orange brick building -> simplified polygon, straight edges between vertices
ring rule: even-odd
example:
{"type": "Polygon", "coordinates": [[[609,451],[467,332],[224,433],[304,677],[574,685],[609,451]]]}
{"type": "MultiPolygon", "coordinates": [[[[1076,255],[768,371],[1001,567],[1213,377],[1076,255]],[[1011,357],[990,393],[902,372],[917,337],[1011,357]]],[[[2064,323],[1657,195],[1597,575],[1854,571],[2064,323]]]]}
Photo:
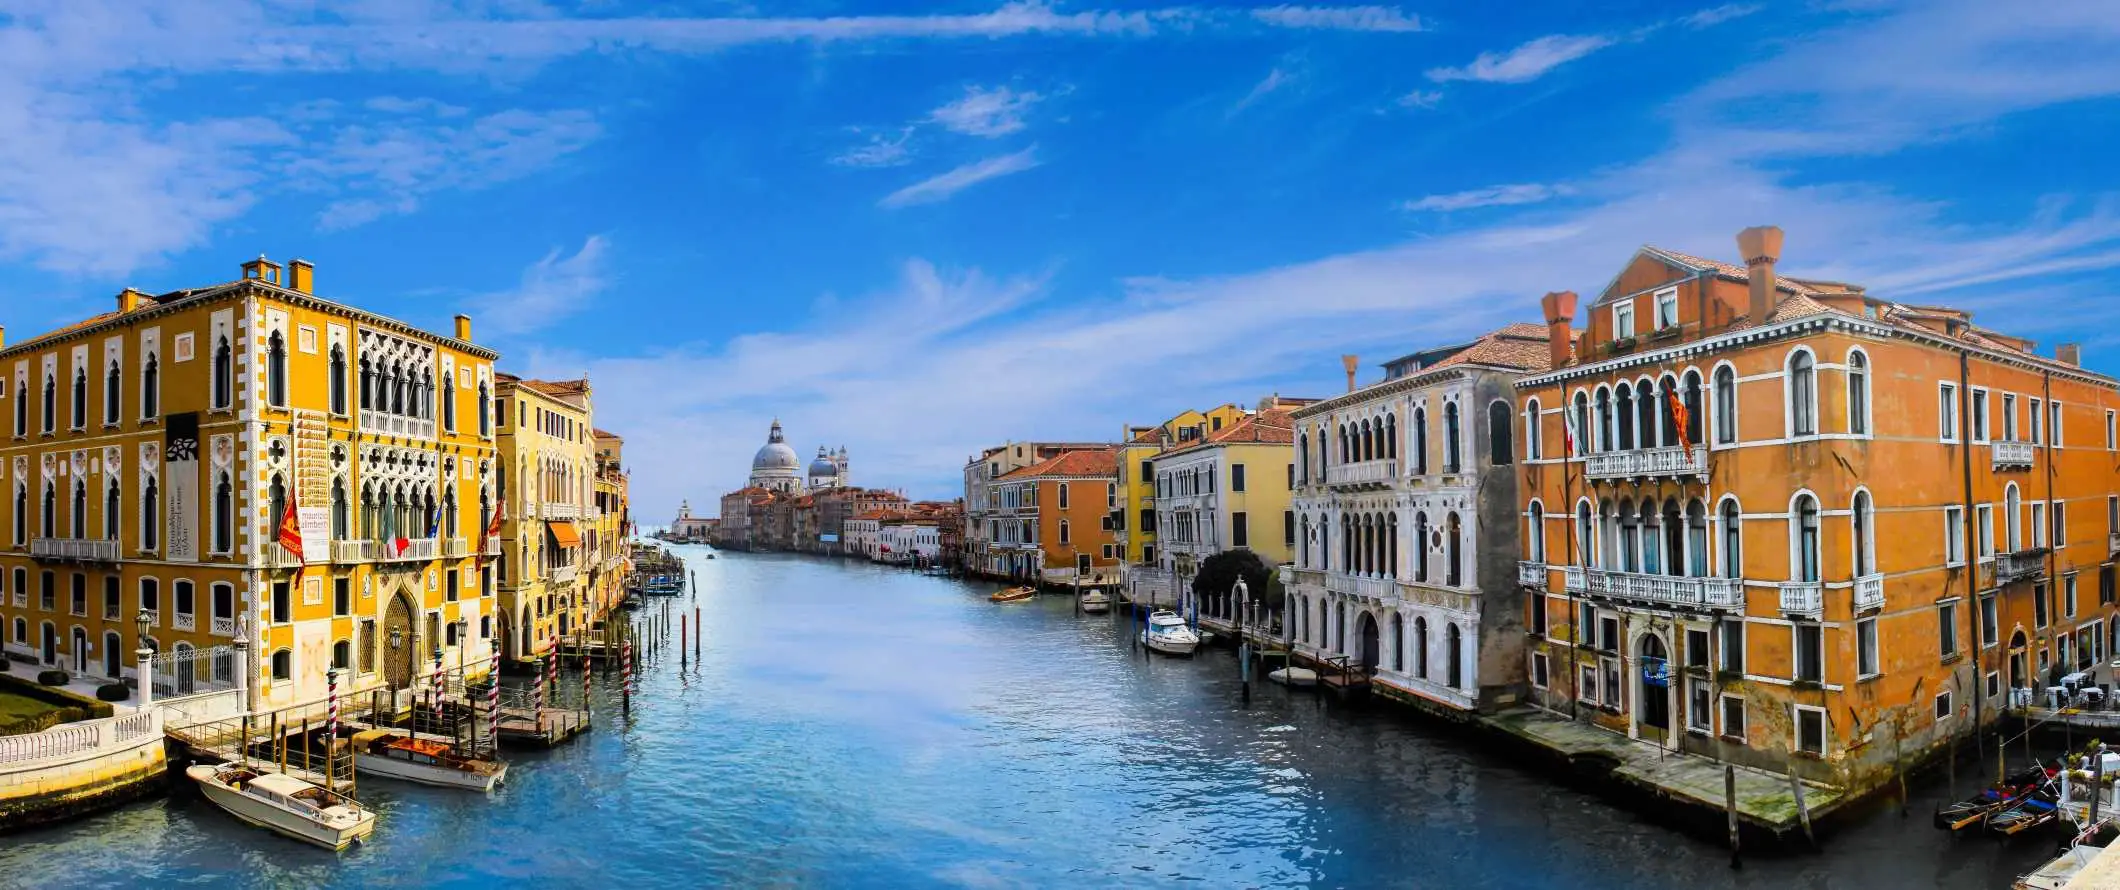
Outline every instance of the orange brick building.
{"type": "Polygon", "coordinates": [[[1116,501],[1117,455],[1112,447],[1068,451],[1003,475],[993,483],[992,548],[1002,555],[1004,573],[1012,577],[1072,584],[1079,576],[1084,583],[1115,583],[1120,556],[1110,514],[1116,501]]]}
{"type": "Polygon", "coordinates": [[[1881,300],[1856,285],[1778,276],[1781,230],[1761,227],[1739,235],[1743,267],[1644,246],[1579,315],[1572,292],[1545,298],[1555,370],[1519,380],[1520,465],[1533,701],[1658,744],[1862,789],[1888,778],[1894,765],[1992,721],[2012,688],[2042,689],[2063,673],[2105,663],[2116,637],[2112,554],[2120,538],[2116,381],[2082,369],[2072,345],[2042,357],[2030,341],[1978,327],[1967,312],[1881,300]]]}

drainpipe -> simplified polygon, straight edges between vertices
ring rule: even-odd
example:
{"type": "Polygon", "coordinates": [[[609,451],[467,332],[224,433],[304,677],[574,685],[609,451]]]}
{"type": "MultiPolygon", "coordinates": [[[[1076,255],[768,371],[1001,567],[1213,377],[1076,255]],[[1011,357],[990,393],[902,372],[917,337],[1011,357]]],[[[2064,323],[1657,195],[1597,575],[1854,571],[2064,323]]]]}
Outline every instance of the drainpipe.
{"type": "MultiPolygon", "coordinates": [[[[2047,445],[2044,462],[2046,513],[2047,528],[2043,531],[2048,541],[2047,553],[2043,557],[2047,570],[2047,591],[2050,599],[2059,599],[2055,595],[2060,579],[2055,576],[2057,545],[2065,543],[2055,539],[2052,533],[2054,529],[2053,514],[2056,507],[2053,497],[2055,444],[2059,432],[2051,422],[2055,417],[2051,392],[2051,370],[2042,370],[2042,391],[2045,401],[2041,408],[2048,415],[2043,426],[2047,445]]],[[[2061,626],[2061,616],[2057,610],[2050,610],[2049,631],[2061,626]]],[[[2076,654],[2080,662],[2080,653],[2076,654]]]]}
{"type": "MultiPolygon", "coordinates": [[[[1970,353],[1961,347],[1959,353],[1959,439],[1961,453],[1962,481],[1961,520],[1965,524],[1966,560],[1966,582],[1971,604],[1969,624],[1972,628],[1970,640],[1974,655],[1974,708],[1971,732],[1975,735],[1977,756],[1984,762],[1984,737],[1981,732],[1984,701],[1984,645],[1979,631],[1982,609],[1977,583],[1978,577],[1977,530],[1974,522],[1972,452],[1970,433],[1970,353]]],[[[1999,638],[1999,595],[1998,591],[1997,617],[1999,638]]]]}

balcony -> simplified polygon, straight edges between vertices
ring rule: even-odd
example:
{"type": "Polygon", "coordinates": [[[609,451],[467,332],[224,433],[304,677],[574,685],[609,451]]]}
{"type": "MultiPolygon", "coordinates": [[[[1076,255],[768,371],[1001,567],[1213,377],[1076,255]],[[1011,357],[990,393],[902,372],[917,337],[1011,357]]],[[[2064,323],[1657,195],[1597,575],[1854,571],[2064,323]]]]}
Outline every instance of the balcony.
{"type": "Polygon", "coordinates": [[[1571,592],[1633,601],[1655,605],[1724,610],[1742,610],[1745,599],[1742,579],[1678,576],[1627,572],[1569,566],[1563,568],[1565,588],[1571,592]]]}
{"type": "Polygon", "coordinates": [[[459,537],[442,538],[441,549],[443,558],[452,559],[459,559],[469,555],[469,546],[468,539],[459,537]]]}
{"type": "Polygon", "coordinates": [[[235,621],[233,617],[223,616],[216,616],[211,619],[210,633],[215,636],[232,637],[235,632],[235,621]]]}
{"type": "Polygon", "coordinates": [[[282,544],[275,542],[265,546],[264,558],[267,566],[271,568],[291,568],[300,566],[304,564],[304,560],[282,544]]]}
{"type": "Polygon", "coordinates": [[[2011,469],[2028,469],[2034,464],[2035,447],[2033,443],[2012,441],[1994,441],[1990,446],[1992,468],[1996,470],[2011,469]]]}
{"type": "Polygon", "coordinates": [[[1853,587],[1853,601],[1855,610],[1859,611],[1882,608],[1884,601],[1884,576],[1880,573],[1872,573],[1855,579],[1853,587]]]}
{"type": "Polygon", "coordinates": [[[340,539],[330,541],[330,546],[332,562],[339,564],[353,564],[373,561],[377,542],[365,540],[348,540],[340,539]]]}
{"type": "Polygon", "coordinates": [[[177,612],[172,615],[171,625],[174,630],[181,631],[194,631],[196,626],[196,613],[184,612],[177,612]]]}
{"type": "Polygon", "coordinates": [[[364,408],[359,413],[361,432],[378,435],[397,435],[433,439],[435,434],[435,424],[432,420],[409,417],[364,408]]]}
{"type": "Polygon", "coordinates": [[[1592,454],[1585,459],[1585,475],[1592,481],[1664,478],[1676,478],[1690,475],[1705,480],[1707,472],[1707,449],[1705,445],[1695,445],[1688,448],[1676,447],[1650,448],[1592,454]]]}
{"type": "Polygon", "coordinates": [[[1823,584],[1816,581],[1786,581],[1779,585],[1780,611],[1786,615],[1815,618],[1822,614],[1823,584]]]}
{"type": "Polygon", "coordinates": [[[1292,567],[1285,569],[1285,582],[1292,586],[1297,586],[1315,589],[1323,588],[1325,584],[1325,572],[1317,569],[1300,569],[1292,567]]]}
{"type": "Polygon", "coordinates": [[[544,502],[541,506],[541,514],[545,519],[560,520],[569,520],[581,518],[582,511],[579,505],[566,502],[544,502]]]}
{"type": "Polygon", "coordinates": [[[1338,594],[1373,600],[1382,600],[1394,595],[1394,580],[1387,577],[1373,577],[1357,576],[1338,573],[1330,573],[1325,575],[1325,586],[1328,591],[1338,594]]]}
{"type": "Polygon", "coordinates": [[[1352,490],[1365,489],[1378,489],[1386,487],[1397,477],[1398,462],[1394,458],[1333,465],[1325,467],[1325,482],[1329,487],[1352,490]]]}
{"type": "Polygon", "coordinates": [[[1543,562],[1519,561],[1518,581],[1519,585],[1536,590],[1542,590],[1546,588],[1548,583],[1548,568],[1543,562]]]}
{"type": "Polygon", "coordinates": [[[119,542],[115,540],[80,538],[35,537],[30,540],[30,554],[32,558],[97,562],[116,562],[119,557],[119,542]]]}
{"type": "Polygon", "coordinates": [[[1416,603],[1469,614],[1477,612],[1476,596],[1457,590],[1410,582],[1397,582],[1395,593],[1402,602],[1416,603]]]}
{"type": "Polygon", "coordinates": [[[1998,586],[2026,579],[2039,577],[2044,573],[2047,548],[2036,547],[2015,552],[1998,554],[1993,562],[1994,583],[1998,586]]]}

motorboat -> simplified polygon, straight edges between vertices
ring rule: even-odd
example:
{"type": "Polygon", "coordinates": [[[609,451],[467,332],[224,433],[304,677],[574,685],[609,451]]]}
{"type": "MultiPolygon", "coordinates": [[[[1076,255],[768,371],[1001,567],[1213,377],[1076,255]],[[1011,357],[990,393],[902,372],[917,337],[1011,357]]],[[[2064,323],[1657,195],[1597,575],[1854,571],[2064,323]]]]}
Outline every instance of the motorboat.
{"type": "Polygon", "coordinates": [[[1309,668],[1295,667],[1285,667],[1268,673],[1268,680],[1292,687],[1311,687],[1317,684],[1318,678],[1317,672],[1309,668]]]}
{"type": "Polygon", "coordinates": [[[1100,589],[1091,588],[1082,592],[1079,599],[1081,611],[1086,614],[1103,614],[1109,611],[1111,604],[1111,598],[1108,593],[1100,589]]]}
{"type": "Polygon", "coordinates": [[[338,851],[367,838],[374,828],[374,814],[352,798],[267,767],[236,764],[200,764],[188,767],[185,774],[197,783],[208,800],[238,819],[303,842],[338,851]]]}
{"type": "Polygon", "coordinates": [[[357,770],[363,773],[434,786],[490,791],[506,777],[507,763],[468,755],[446,740],[419,737],[386,728],[357,732],[351,740],[357,770]]]}
{"type": "Polygon", "coordinates": [[[1160,610],[1149,615],[1146,629],[1141,634],[1142,641],[1150,650],[1170,655],[1191,656],[1200,644],[1201,639],[1198,633],[1186,623],[1185,619],[1173,612],[1160,610]]]}
{"type": "Polygon", "coordinates": [[[1027,601],[1035,597],[1037,592],[1034,587],[1020,586],[997,591],[989,596],[990,602],[999,603],[1007,603],[1027,601]]]}

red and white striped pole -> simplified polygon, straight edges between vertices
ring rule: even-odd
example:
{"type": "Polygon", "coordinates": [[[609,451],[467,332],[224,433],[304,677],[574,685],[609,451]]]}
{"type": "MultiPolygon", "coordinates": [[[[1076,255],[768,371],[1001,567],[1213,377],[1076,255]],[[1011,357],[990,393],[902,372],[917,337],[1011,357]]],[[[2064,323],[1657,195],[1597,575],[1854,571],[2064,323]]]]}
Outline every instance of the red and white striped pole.
{"type": "Polygon", "coordinates": [[[444,675],[442,655],[441,649],[437,648],[435,655],[435,663],[432,675],[432,710],[434,722],[438,726],[442,716],[444,675]]]}
{"type": "Polygon", "coordinates": [[[590,658],[587,648],[583,645],[581,653],[582,685],[583,694],[582,705],[584,712],[590,711],[591,683],[593,675],[590,658]]]}
{"type": "Polygon", "coordinates": [[[489,677],[488,703],[489,707],[489,739],[494,759],[498,760],[500,720],[501,716],[498,660],[489,677]]]}
{"type": "Polygon", "coordinates": [[[337,667],[327,669],[327,733],[325,737],[326,756],[325,773],[327,790],[331,790],[333,784],[331,752],[337,744],[339,720],[339,704],[336,689],[336,683],[339,671],[337,667]]]}
{"type": "Polygon", "coordinates": [[[541,654],[538,658],[538,662],[533,679],[533,717],[540,715],[543,707],[546,678],[545,656],[541,654]]]}
{"type": "Polygon", "coordinates": [[[560,637],[555,630],[550,639],[552,656],[548,663],[549,675],[548,680],[552,688],[552,693],[555,704],[559,701],[558,684],[558,676],[561,659],[560,637]]]}
{"type": "Polygon", "coordinates": [[[633,648],[630,639],[624,642],[622,652],[622,699],[623,711],[627,719],[630,719],[630,697],[632,690],[633,662],[633,648]]]}

